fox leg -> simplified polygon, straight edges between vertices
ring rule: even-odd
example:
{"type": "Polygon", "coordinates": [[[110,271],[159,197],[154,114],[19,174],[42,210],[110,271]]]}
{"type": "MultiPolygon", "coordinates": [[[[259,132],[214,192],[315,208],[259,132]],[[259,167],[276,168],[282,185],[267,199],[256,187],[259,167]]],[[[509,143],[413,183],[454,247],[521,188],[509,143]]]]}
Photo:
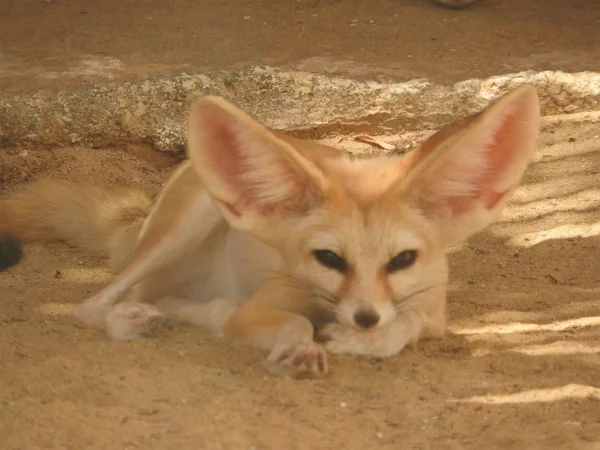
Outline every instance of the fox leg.
{"type": "Polygon", "coordinates": [[[216,299],[206,302],[196,302],[189,300],[170,296],[159,299],[155,305],[139,302],[124,302],[116,304],[107,315],[106,324],[107,335],[114,340],[130,340],[153,334],[165,320],[173,319],[179,322],[203,328],[212,334],[221,337],[224,324],[239,306],[239,302],[227,299],[216,299]]]}
{"type": "Polygon", "coordinates": [[[224,324],[224,337],[229,340],[251,345],[270,352],[263,366],[272,375],[299,378],[324,376],[328,370],[326,353],[324,348],[314,342],[314,329],[312,324],[306,317],[305,311],[308,300],[293,289],[282,285],[273,280],[265,283],[252,298],[237,309],[224,324]]]}
{"type": "MultiPolygon", "coordinates": [[[[273,282],[267,282],[250,300],[240,306],[238,301],[227,299],[216,299],[206,302],[196,302],[174,297],[164,297],[156,303],[157,310],[166,317],[185,323],[205,328],[213,334],[230,340],[254,346],[270,352],[264,364],[267,371],[276,376],[287,376],[298,378],[324,376],[327,372],[327,357],[323,347],[313,341],[314,330],[313,325],[302,313],[306,308],[306,300],[298,296],[298,293],[273,282]]],[[[124,307],[126,312],[134,312],[138,304],[121,303],[112,311],[117,311],[119,307],[124,307]]],[[[142,327],[134,323],[124,331],[136,333],[147,328],[146,324],[142,327]]],[[[123,335],[123,328],[119,328],[121,323],[119,319],[108,325],[114,328],[123,335]]]]}
{"type": "Polygon", "coordinates": [[[157,220],[150,220],[137,245],[112,283],[100,292],[84,302],[74,310],[73,314],[87,325],[106,330],[116,339],[125,339],[137,336],[139,330],[152,329],[155,323],[159,321],[162,314],[156,307],[142,303],[125,303],[113,312],[113,308],[119,299],[136,284],[148,276],[152,275],[173,264],[191,251],[197,251],[208,235],[222,220],[220,215],[215,213],[210,199],[206,191],[192,189],[193,194],[181,195],[177,201],[171,202],[167,211],[159,204],[153,214],[157,220]],[[109,317],[114,326],[108,327],[109,317]],[[124,324],[131,321],[130,329],[124,324]]]}
{"type": "Polygon", "coordinates": [[[169,319],[173,319],[179,322],[195,326],[202,328],[219,337],[223,337],[223,327],[226,322],[238,308],[240,302],[235,300],[218,298],[205,302],[195,302],[190,300],[173,297],[165,297],[156,302],[156,308],[169,319]]]}

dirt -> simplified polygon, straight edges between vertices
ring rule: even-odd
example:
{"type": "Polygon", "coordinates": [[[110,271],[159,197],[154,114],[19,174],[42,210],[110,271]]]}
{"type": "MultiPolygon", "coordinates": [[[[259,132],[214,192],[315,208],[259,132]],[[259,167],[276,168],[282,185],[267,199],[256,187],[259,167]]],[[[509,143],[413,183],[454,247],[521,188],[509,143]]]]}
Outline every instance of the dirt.
{"type": "MultiPolygon", "coordinates": [[[[153,338],[131,342],[112,342],[94,330],[83,328],[68,311],[112,280],[104,259],[60,243],[27,244],[24,262],[0,275],[0,448],[8,450],[41,449],[413,449],[600,449],[600,423],[600,146],[598,114],[546,118],[539,149],[519,191],[499,222],[452,251],[449,296],[450,331],[443,340],[423,342],[390,359],[331,357],[331,373],[326,379],[298,381],[268,377],[261,367],[262,352],[232,347],[190,327],[165,328],[153,338]]],[[[597,71],[600,58],[600,3],[596,0],[483,0],[461,11],[438,7],[428,0],[300,0],[276,2],[264,0],[174,0],[167,2],[116,0],[70,2],[63,0],[0,0],[0,88],[5,92],[55,88],[63,85],[183,72],[193,73],[259,64],[289,66],[308,71],[397,80],[425,77],[447,82],[527,70],[597,71]]],[[[142,146],[123,145],[119,148],[18,148],[0,151],[0,195],[38,177],[49,176],[114,185],[137,185],[155,194],[179,160],[142,146]]],[[[324,141],[356,152],[375,151],[344,136],[332,134],[324,141]]],[[[388,138],[400,149],[408,149],[427,132],[388,138]]]]}
{"type": "MultiPolygon", "coordinates": [[[[112,279],[103,259],[59,243],[27,245],[23,264],[0,274],[0,449],[52,449],[385,449],[516,448],[599,449],[600,445],[600,277],[597,267],[600,247],[600,125],[593,117],[547,118],[537,153],[521,187],[500,221],[451,253],[452,277],[449,292],[450,333],[442,340],[427,341],[390,359],[331,357],[331,373],[326,379],[298,381],[268,377],[261,367],[262,352],[230,346],[191,327],[167,327],[153,338],[131,342],[110,342],[101,333],[82,327],[68,312],[112,279]]],[[[8,192],[26,180],[48,176],[115,185],[137,185],[155,194],[178,160],[139,145],[116,149],[14,149],[0,153],[1,192],[8,192]]],[[[325,141],[357,152],[372,148],[346,136],[331,136],[325,141]]],[[[389,138],[399,148],[410,146],[417,135],[389,138]]]]}
{"type": "Polygon", "coordinates": [[[600,3],[596,0],[482,0],[463,10],[442,7],[429,0],[297,0],[281,1],[259,0],[173,0],[166,2],[130,0],[79,1],[51,0],[0,0],[0,86],[1,90],[46,89],[64,84],[180,72],[194,73],[260,64],[295,67],[302,70],[405,80],[422,77],[447,82],[529,70],[561,70],[569,72],[598,69],[600,58],[600,3]]]}

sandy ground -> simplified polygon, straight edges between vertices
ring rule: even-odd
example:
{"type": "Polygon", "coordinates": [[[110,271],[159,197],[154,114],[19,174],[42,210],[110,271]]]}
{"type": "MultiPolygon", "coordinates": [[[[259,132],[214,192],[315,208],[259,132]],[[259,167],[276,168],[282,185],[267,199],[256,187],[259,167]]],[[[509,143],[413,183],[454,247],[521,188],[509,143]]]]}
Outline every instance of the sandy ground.
{"type": "MultiPolygon", "coordinates": [[[[71,308],[109,282],[112,276],[102,259],[58,243],[27,245],[24,263],[0,275],[0,450],[58,449],[455,449],[600,449],[600,173],[600,124],[592,117],[564,117],[547,120],[534,164],[501,221],[451,253],[452,275],[449,297],[451,331],[444,340],[426,342],[389,360],[332,356],[330,377],[315,382],[268,378],[260,366],[261,352],[233,348],[191,328],[164,328],[155,338],[118,344],[80,325],[68,315],[71,308]]],[[[82,1],[0,0],[0,89],[7,92],[181,71],[192,73],[255,64],[291,66],[312,71],[401,79],[425,76],[447,82],[531,69],[598,70],[600,57],[600,2],[596,0],[484,0],[463,12],[443,9],[426,0],[301,0],[276,2],[263,0],[82,1]]],[[[140,145],[113,149],[3,149],[0,153],[0,194],[42,175],[120,185],[137,185],[155,193],[177,161],[140,145]]],[[[361,151],[345,136],[329,136],[327,142],[361,151]]],[[[399,136],[400,149],[420,136],[399,136]]]]}
{"type": "MultiPolygon", "coordinates": [[[[111,278],[103,260],[61,244],[27,245],[24,263],[0,275],[0,448],[5,449],[377,449],[517,448],[600,449],[600,275],[597,270],[600,251],[600,124],[591,119],[567,121],[564,117],[546,121],[539,149],[523,184],[500,222],[451,253],[452,279],[448,296],[452,330],[444,340],[425,342],[390,359],[331,357],[331,374],[327,379],[298,381],[271,378],[260,368],[261,352],[232,347],[189,327],[164,328],[155,338],[133,342],[111,342],[96,331],[82,328],[68,313],[72,307],[104,286],[111,278]]],[[[46,175],[120,185],[139,185],[155,193],[176,161],[171,157],[133,146],[122,149],[15,149],[0,153],[0,182],[5,193],[28,179],[46,175]]],[[[347,137],[331,136],[327,142],[360,151],[347,137]]],[[[409,146],[415,135],[396,137],[398,147],[409,146]]]]}
{"type": "Polygon", "coordinates": [[[171,0],[167,1],[137,0],[0,0],[0,88],[7,91],[37,88],[46,89],[59,85],[184,71],[189,73],[259,64],[296,67],[303,70],[359,76],[376,74],[399,81],[422,77],[444,82],[530,70],[563,70],[569,72],[598,69],[600,58],[600,2],[595,0],[481,0],[468,9],[458,11],[438,6],[430,0],[171,0]]]}

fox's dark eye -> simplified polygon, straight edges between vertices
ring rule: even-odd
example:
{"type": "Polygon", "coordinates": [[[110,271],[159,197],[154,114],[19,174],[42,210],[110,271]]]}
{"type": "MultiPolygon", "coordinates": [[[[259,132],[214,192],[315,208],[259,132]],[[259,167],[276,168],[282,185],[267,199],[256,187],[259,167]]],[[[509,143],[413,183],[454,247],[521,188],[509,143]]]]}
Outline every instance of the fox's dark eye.
{"type": "Polygon", "coordinates": [[[343,258],[332,251],[328,250],[314,250],[313,254],[315,258],[319,263],[328,268],[341,272],[345,272],[348,267],[347,262],[343,258]]]}
{"type": "Polygon", "coordinates": [[[417,251],[413,250],[406,250],[399,253],[388,262],[386,266],[386,272],[390,273],[405,269],[413,265],[416,260],[417,256],[417,251]]]}

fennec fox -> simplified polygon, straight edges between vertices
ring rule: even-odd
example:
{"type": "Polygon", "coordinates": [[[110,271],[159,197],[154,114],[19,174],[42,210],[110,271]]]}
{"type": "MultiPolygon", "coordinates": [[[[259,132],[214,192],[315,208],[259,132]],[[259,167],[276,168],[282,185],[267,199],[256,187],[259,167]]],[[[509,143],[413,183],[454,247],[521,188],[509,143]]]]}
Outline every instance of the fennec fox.
{"type": "Polygon", "coordinates": [[[165,316],[203,327],[229,340],[249,344],[269,352],[265,365],[270,374],[296,377],[323,376],[328,370],[326,353],[389,356],[422,338],[442,336],[446,328],[447,248],[468,238],[496,219],[518,185],[532,155],[539,128],[539,103],[535,88],[523,85],[476,115],[456,121],[405,155],[353,158],[342,151],[268,130],[236,107],[219,97],[205,97],[192,104],[188,126],[188,159],[174,173],[154,203],[136,190],[109,190],[54,181],[39,181],[0,202],[1,230],[20,239],[65,239],[92,250],[106,252],[117,275],[112,283],[77,308],[73,314],[86,324],[105,330],[112,339],[132,339],[153,331],[165,316]]]}

